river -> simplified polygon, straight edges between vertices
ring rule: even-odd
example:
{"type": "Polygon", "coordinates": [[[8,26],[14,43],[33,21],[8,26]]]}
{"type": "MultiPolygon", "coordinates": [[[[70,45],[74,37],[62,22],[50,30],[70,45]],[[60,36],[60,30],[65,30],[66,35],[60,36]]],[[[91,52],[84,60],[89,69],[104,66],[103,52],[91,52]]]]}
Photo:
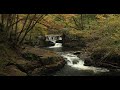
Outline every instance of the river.
{"type": "Polygon", "coordinates": [[[110,72],[108,69],[104,68],[100,68],[91,66],[84,66],[84,60],[80,59],[81,58],[76,55],[74,55],[74,52],[76,51],[68,50],[62,47],[62,43],[56,43],[54,40],[55,45],[53,46],[52,46],[45,48],[53,51],[54,51],[60,55],[66,60],[67,64],[60,70],[52,74],[52,76],[120,76],[120,72],[110,72]]]}

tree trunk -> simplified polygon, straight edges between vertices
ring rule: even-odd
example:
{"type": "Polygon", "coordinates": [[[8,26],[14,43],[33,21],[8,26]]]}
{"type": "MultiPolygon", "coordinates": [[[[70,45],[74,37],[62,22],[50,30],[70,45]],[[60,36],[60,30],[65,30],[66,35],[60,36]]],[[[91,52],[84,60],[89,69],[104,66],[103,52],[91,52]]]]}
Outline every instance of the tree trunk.
{"type": "Polygon", "coordinates": [[[81,29],[84,30],[83,18],[83,17],[82,13],[80,18],[81,22],[81,29]]]}

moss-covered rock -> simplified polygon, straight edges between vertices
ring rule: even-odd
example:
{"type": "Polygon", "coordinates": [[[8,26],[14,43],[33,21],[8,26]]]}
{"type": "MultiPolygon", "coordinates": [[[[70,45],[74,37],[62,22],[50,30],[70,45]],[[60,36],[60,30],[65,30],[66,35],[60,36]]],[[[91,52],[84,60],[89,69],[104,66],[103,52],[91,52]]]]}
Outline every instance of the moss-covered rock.
{"type": "Polygon", "coordinates": [[[32,75],[40,75],[47,74],[51,72],[55,71],[61,68],[65,65],[66,62],[65,62],[64,58],[55,53],[55,52],[43,49],[30,47],[26,47],[22,53],[22,56],[30,62],[29,64],[28,62],[28,64],[23,66],[22,68],[27,67],[29,67],[29,68],[30,69],[26,70],[30,72],[27,74],[32,75]],[[35,65],[37,67],[32,67],[33,66],[35,65]],[[28,65],[31,65],[31,70],[30,67],[30,66],[28,65]]]}
{"type": "Polygon", "coordinates": [[[35,61],[33,60],[38,60],[39,62],[40,58],[40,57],[34,54],[27,52],[29,53],[25,52],[27,53],[23,53],[22,56],[24,58],[28,60],[35,61]]]}
{"type": "Polygon", "coordinates": [[[104,49],[106,48],[102,49],[98,49],[93,52],[92,53],[90,57],[90,58],[85,59],[85,62],[84,62],[86,66],[90,66],[103,67],[110,69],[120,69],[120,57],[119,53],[114,51],[110,51],[110,49],[104,49]]]}

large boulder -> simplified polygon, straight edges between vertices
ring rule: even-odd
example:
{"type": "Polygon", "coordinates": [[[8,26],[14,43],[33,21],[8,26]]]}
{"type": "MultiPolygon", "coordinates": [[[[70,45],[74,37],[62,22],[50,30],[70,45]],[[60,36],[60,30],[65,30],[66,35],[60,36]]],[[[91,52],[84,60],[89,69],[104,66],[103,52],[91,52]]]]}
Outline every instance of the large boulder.
{"type": "Polygon", "coordinates": [[[32,73],[31,72],[31,76],[38,76],[45,75],[49,75],[54,72],[62,68],[63,67],[65,67],[63,66],[67,63],[63,60],[60,61],[53,64],[47,65],[45,65],[45,66],[34,69],[32,73]]]}
{"type": "Polygon", "coordinates": [[[28,47],[24,49],[22,53],[22,55],[26,60],[27,58],[27,62],[23,63],[24,62],[18,62],[20,61],[17,62],[18,66],[19,67],[25,70],[25,73],[27,70],[28,75],[43,75],[43,74],[52,72],[57,70],[61,68],[65,65],[65,61],[64,58],[55,53],[55,52],[43,49],[30,47],[28,47]]]}
{"type": "Polygon", "coordinates": [[[46,47],[50,46],[54,46],[56,44],[50,41],[45,41],[44,44],[46,47]]]}
{"type": "Polygon", "coordinates": [[[42,75],[36,72],[38,72],[43,73],[41,74],[49,72],[54,71],[59,68],[59,69],[63,67],[59,67],[64,65],[66,64],[62,62],[66,62],[65,61],[62,57],[55,53],[55,52],[43,49],[42,49],[35,47],[35,48],[31,46],[26,45],[22,48],[16,48],[16,50],[10,47],[8,46],[10,45],[3,44],[1,45],[0,43],[0,76],[27,76],[36,75],[34,74],[42,75]],[[41,67],[42,71],[40,69],[41,67]],[[12,52],[12,56],[11,54],[12,52]]]}
{"type": "Polygon", "coordinates": [[[41,62],[37,61],[30,61],[26,60],[22,59],[24,60],[18,60],[14,62],[14,66],[15,64],[20,70],[25,72],[29,74],[30,72],[36,68],[43,66],[41,64],[41,62]]]}

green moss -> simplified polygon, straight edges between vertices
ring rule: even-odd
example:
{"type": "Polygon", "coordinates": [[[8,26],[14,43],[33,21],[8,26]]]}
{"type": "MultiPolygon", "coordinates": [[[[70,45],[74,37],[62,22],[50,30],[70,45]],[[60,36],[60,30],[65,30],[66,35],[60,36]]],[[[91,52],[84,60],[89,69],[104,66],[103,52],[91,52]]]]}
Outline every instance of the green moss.
{"type": "Polygon", "coordinates": [[[36,60],[40,60],[40,59],[37,55],[30,53],[24,53],[22,56],[26,59],[31,61],[36,60]]]}

